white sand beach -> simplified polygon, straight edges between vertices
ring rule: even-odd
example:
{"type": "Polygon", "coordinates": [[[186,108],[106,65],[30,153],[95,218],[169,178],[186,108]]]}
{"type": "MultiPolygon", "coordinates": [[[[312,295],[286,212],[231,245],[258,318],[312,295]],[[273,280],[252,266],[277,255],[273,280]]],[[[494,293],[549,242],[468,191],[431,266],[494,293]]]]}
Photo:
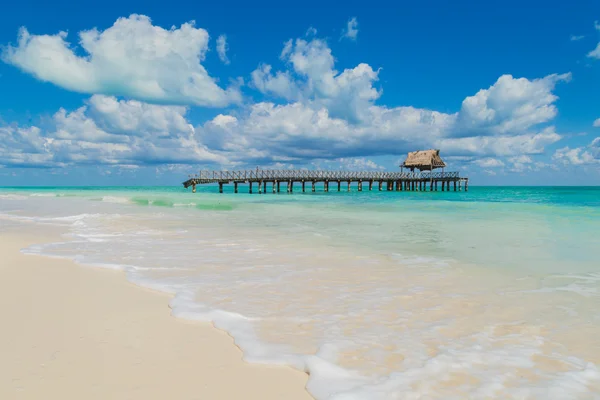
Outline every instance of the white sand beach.
{"type": "Polygon", "coordinates": [[[24,223],[21,227],[1,227],[0,232],[0,312],[3,318],[0,333],[0,399],[308,399],[312,398],[305,389],[308,375],[287,367],[252,365],[242,361],[242,353],[227,334],[208,324],[188,322],[171,317],[168,305],[170,296],[138,287],[126,281],[123,272],[81,266],[67,260],[20,254],[19,250],[32,244],[57,240],[59,231],[24,223]]]}

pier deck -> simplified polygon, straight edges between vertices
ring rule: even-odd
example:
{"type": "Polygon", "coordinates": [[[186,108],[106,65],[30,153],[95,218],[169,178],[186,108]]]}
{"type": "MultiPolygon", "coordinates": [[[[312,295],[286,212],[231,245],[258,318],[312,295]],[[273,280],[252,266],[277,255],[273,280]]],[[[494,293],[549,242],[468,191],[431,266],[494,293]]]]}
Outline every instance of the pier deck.
{"type": "Polygon", "coordinates": [[[302,192],[306,192],[306,183],[310,183],[312,192],[316,192],[316,183],[324,182],[324,191],[328,193],[330,184],[337,184],[337,191],[342,191],[342,184],[346,185],[349,192],[352,183],[357,183],[359,192],[363,190],[363,184],[368,184],[368,190],[372,190],[375,182],[378,190],[397,191],[426,191],[429,182],[429,191],[437,191],[439,183],[442,191],[451,191],[451,183],[454,191],[461,191],[464,183],[464,190],[468,191],[468,178],[460,176],[459,172],[391,172],[369,171],[293,170],[258,170],[224,171],[202,171],[198,174],[190,177],[182,184],[186,188],[192,187],[194,193],[196,189],[196,185],[218,183],[220,193],[223,193],[223,185],[234,183],[234,192],[238,193],[238,184],[248,184],[249,193],[253,193],[253,184],[258,182],[258,193],[267,193],[267,183],[272,184],[272,193],[280,192],[280,183],[285,182],[287,192],[293,192],[294,183],[302,183],[302,192]]]}

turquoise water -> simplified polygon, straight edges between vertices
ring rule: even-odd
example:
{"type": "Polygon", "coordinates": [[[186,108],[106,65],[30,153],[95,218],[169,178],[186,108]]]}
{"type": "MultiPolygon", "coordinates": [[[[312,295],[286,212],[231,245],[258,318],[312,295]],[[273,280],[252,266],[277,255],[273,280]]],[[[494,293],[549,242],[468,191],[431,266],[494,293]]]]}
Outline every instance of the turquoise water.
{"type": "Polygon", "coordinates": [[[123,269],[133,283],[176,294],[171,307],[176,317],[210,321],[233,336],[249,362],[285,363],[310,373],[309,390],[317,399],[462,399],[466,398],[579,399],[600,398],[600,239],[600,187],[470,187],[468,192],[434,192],[340,191],[302,193],[297,183],[293,193],[272,194],[270,185],[265,194],[232,193],[233,185],[220,195],[216,186],[200,186],[195,194],[180,187],[0,188],[0,227],[4,224],[50,224],[66,231],[62,241],[28,248],[26,252],[73,258],[83,264],[123,269]]]}

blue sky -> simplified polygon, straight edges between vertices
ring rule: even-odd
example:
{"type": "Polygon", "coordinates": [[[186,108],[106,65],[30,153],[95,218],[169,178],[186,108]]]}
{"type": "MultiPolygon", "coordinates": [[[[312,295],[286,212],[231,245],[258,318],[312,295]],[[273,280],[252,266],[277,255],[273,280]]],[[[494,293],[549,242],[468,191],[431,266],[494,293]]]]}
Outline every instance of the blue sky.
{"type": "Polygon", "coordinates": [[[438,147],[450,168],[471,176],[474,184],[600,184],[600,116],[600,2],[589,0],[561,3],[510,1],[492,3],[475,1],[372,2],[354,1],[343,2],[305,1],[301,6],[277,2],[209,2],[107,1],[93,5],[21,1],[10,4],[0,16],[0,186],[27,183],[55,185],[104,184],[176,184],[198,168],[230,169],[260,166],[275,168],[395,169],[408,150],[438,147]]]}

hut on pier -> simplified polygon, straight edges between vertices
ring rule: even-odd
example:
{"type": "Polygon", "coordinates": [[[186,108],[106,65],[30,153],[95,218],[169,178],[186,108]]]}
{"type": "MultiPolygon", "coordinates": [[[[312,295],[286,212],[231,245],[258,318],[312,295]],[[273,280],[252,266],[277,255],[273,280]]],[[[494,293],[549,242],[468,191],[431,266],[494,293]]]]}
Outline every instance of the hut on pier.
{"type": "Polygon", "coordinates": [[[439,155],[440,150],[434,149],[424,150],[412,152],[409,152],[407,157],[405,161],[399,166],[402,168],[409,168],[413,173],[416,168],[420,171],[432,171],[438,168],[444,168],[446,165],[439,155]]]}

